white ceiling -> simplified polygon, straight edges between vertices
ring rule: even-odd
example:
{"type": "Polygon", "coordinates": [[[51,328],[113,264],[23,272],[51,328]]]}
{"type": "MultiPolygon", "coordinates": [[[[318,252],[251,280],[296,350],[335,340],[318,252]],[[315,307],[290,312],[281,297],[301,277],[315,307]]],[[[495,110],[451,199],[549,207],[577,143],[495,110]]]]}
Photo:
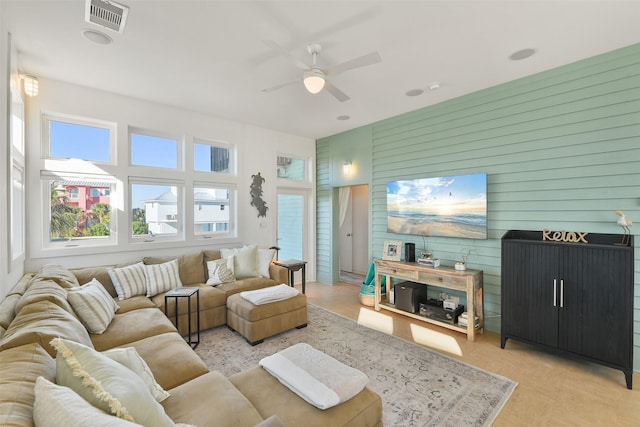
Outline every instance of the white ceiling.
{"type": "Polygon", "coordinates": [[[131,8],[123,35],[84,22],[85,0],[56,1],[0,0],[0,11],[18,49],[21,71],[38,76],[61,80],[316,139],[586,58],[640,42],[640,1],[479,1],[237,1],[159,1],[117,0],[131,8]],[[324,91],[314,96],[307,92],[301,82],[267,94],[260,90],[303,76],[288,58],[275,54],[263,41],[273,40],[306,64],[312,61],[305,48],[310,41],[324,45],[318,61],[324,67],[377,51],[382,56],[382,63],[346,72],[330,80],[352,99],[341,103],[324,91]],[[89,42],[80,32],[88,27],[103,31],[115,40],[109,46],[89,42]],[[509,54],[524,48],[536,48],[536,55],[521,61],[510,61],[509,54]],[[406,91],[419,88],[426,91],[418,97],[406,97],[406,91]],[[432,82],[440,82],[441,88],[435,92],[427,89],[432,82]],[[351,120],[336,120],[340,115],[349,115],[351,120]]]}

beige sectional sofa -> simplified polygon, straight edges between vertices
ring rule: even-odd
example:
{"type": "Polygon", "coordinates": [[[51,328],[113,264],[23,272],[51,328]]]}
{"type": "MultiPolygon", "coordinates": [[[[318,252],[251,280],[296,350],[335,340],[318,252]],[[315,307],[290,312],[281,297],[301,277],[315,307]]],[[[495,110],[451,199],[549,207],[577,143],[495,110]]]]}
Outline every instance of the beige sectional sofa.
{"type": "MultiPolygon", "coordinates": [[[[115,266],[94,267],[69,270],[59,266],[46,266],[36,274],[28,274],[12,289],[0,304],[0,426],[34,426],[34,413],[42,418],[42,410],[51,411],[45,403],[59,403],[45,400],[43,380],[38,381],[39,399],[34,408],[36,379],[41,377],[55,384],[61,361],[50,341],[54,338],[61,338],[81,345],[96,353],[119,348],[134,348],[148,366],[157,384],[171,395],[158,403],[173,422],[199,426],[329,426],[382,426],[382,409],[380,397],[367,388],[345,403],[323,411],[307,403],[259,367],[226,378],[218,372],[210,370],[184,340],[186,321],[180,321],[181,333],[164,314],[164,297],[162,293],[149,298],[142,294],[120,301],[108,271],[115,266]],[[103,333],[89,333],[82,315],[72,307],[67,297],[96,277],[119,307],[103,333]]],[[[178,257],[179,275],[183,286],[199,286],[201,330],[226,324],[226,297],[241,291],[263,288],[287,281],[287,270],[273,264],[269,266],[270,277],[245,278],[221,284],[215,287],[203,284],[208,280],[207,262],[221,257],[218,251],[203,251],[178,257]]],[[[170,258],[147,257],[142,260],[148,265],[166,263],[170,258]]],[[[76,406],[60,404],[68,412],[76,406]]],[[[186,304],[186,298],[181,298],[180,304],[186,304]]],[[[61,425],[57,417],[53,425],[61,425]]],[[[186,313],[186,307],[181,307],[181,313],[186,313]]],[[[174,307],[168,307],[171,314],[174,307]]]]}

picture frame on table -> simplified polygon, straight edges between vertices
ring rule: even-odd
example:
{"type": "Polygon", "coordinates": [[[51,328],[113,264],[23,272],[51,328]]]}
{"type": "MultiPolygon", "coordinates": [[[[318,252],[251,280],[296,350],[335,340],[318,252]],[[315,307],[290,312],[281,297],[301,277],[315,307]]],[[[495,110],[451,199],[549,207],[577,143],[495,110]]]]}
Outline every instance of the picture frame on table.
{"type": "Polygon", "coordinates": [[[384,242],[383,254],[382,259],[384,260],[397,261],[401,261],[402,242],[394,240],[389,240],[384,242]]]}

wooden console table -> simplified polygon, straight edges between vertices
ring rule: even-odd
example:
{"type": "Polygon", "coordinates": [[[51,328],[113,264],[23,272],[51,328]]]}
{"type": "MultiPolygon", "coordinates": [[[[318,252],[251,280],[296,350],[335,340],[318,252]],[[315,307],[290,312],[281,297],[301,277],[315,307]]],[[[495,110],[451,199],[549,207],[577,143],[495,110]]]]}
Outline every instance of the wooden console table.
{"type": "Polygon", "coordinates": [[[458,271],[451,267],[441,266],[434,268],[423,266],[416,263],[375,260],[375,310],[385,309],[422,321],[430,323],[459,332],[466,333],[469,341],[474,341],[476,332],[483,332],[484,323],[483,312],[483,272],[479,270],[472,270],[458,271]],[[386,295],[389,295],[392,278],[464,292],[467,299],[466,310],[468,314],[468,324],[466,328],[453,324],[430,318],[398,309],[387,301],[381,301],[381,275],[386,276],[386,295]],[[475,327],[474,313],[479,319],[479,325],[475,327]]]}

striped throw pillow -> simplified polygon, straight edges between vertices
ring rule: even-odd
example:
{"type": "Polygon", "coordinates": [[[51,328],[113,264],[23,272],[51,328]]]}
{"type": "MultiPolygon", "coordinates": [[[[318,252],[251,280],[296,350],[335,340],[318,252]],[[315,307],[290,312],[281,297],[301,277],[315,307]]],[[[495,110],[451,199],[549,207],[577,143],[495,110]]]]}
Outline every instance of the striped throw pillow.
{"type": "Polygon", "coordinates": [[[116,291],[119,300],[125,300],[137,295],[145,295],[147,290],[146,287],[146,279],[144,265],[141,261],[139,263],[119,268],[110,269],[108,272],[116,291]]]}
{"type": "Polygon", "coordinates": [[[181,287],[182,283],[180,279],[177,259],[162,264],[144,265],[146,277],[146,296],[151,297],[170,290],[174,288],[181,287]]]}
{"type": "Polygon", "coordinates": [[[90,333],[97,334],[102,334],[107,328],[113,319],[116,311],[119,308],[113,299],[102,285],[96,278],[83,286],[68,289],[67,299],[80,320],[90,333]]]}

